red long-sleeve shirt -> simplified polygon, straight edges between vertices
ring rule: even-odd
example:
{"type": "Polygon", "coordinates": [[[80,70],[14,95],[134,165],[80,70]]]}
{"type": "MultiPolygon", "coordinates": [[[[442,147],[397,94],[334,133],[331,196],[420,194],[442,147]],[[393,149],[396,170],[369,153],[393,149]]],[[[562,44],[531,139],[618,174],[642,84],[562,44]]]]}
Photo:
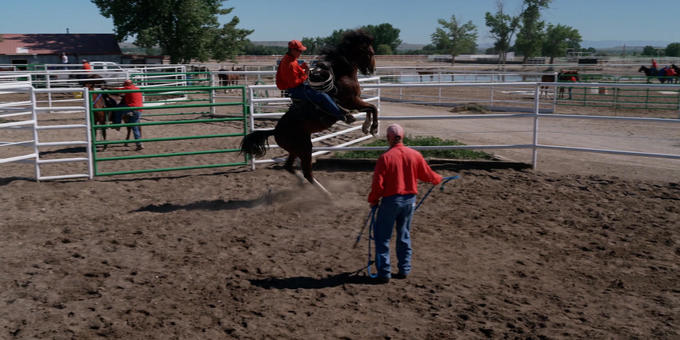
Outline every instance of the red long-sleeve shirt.
{"type": "MultiPolygon", "coordinates": [[[[127,106],[130,107],[142,107],[143,105],[143,96],[141,92],[131,92],[129,93],[125,93],[124,100],[127,106]]],[[[128,86],[125,86],[121,89],[128,90],[140,89],[133,84],[128,86]]],[[[135,111],[143,111],[140,109],[135,109],[135,111]]]]}
{"type": "Polygon", "coordinates": [[[299,64],[296,58],[286,53],[280,62],[276,75],[276,85],[281,90],[285,90],[296,87],[303,83],[308,77],[304,69],[299,64]]]}
{"type": "Polygon", "coordinates": [[[398,194],[402,195],[407,194],[417,194],[417,180],[431,183],[436,185],[442,181],[442,177],[431,169],[419,152],[413,149],[406,147],[402,143],[398,143],[380,156],[375,167],[372,184],[372,189],[368,197],[368,202],[374,205],[378,203],[381,197],[386,197],[398,194]]]}

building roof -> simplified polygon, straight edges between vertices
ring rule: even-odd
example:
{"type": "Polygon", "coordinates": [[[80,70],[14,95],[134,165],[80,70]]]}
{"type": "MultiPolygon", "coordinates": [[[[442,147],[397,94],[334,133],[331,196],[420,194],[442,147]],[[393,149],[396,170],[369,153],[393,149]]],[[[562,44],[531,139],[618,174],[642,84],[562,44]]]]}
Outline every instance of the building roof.
{"type": "Polygon", "coordinates": [[[113,54],[122,54],[119,46],[114,34],[0,34],[2,41],[0,41],[0,55],[53,54],[60,54],[63,52],[70,54],[108,55],[113,54]]]}

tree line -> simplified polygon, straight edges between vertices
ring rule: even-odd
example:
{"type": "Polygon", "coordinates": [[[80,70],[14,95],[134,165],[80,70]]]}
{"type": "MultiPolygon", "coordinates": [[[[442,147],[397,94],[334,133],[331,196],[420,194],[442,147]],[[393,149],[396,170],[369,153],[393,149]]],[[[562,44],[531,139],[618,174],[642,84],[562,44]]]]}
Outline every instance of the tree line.
{"type": "MultiPolygon", "coordinates": [[[[243,54],[256,55],[284,54],[286,47],[256,45],[247,38],[254,30],[238,28],[239,18],[235,15],[227,24],[219,25],[218,16],[231,14],[233,7],[223,8],[224,0],[142,0],[138,1],[118,0],[90,0],[97,6],[104,17],[113,19],[115,35],[119,41],[134,37],[136,46],[146,49],[157,48],[170,57],[172,63],[187,63],[193,60],[206,61],[211,59],[221,61],[243,54]]],[[[526,64],[528,58],[539,56],[550,57],[550,64],[557,57],[565,55],[568,49],[580,51],[581,36],[577,29],[561,24],[546,24],[541,18],[541,11],[548,8],[552,0],[523,0],[521,12],[515,16],[506,13],[502,0],[497,0],[495,13],[485,12],[485,23],[494,42],[493,47],[488,52],[500,54],[500,63],[504,63],[506,53],[512,51],[523,57],[526,64]]],[[[431,43],[418,50],[402,52],[412,54],[450,54],[454,63],[457,55],[477,52],[477,28],[471,21],[463,22],[453,14],[450,18],[437,20],[439,25],[430,37],[431,43]]],[[[387,23],[359,27],[375,36],[374,49],[378,55],[398,54],[397,48],[401,45],[400,30],[387,23]]],[[[325,45],[337,43],[346,30],[334,30],[328,37],[305,37],[301,39],[310,54],[318,54],[325,45]]],[[[672,43],[663,52],[669,56],[680,56],[680,43],[672,43]]],[[[645,49],[642,55],[659,55],[660,51],[649,46],[651,50],[645,49]]]]}

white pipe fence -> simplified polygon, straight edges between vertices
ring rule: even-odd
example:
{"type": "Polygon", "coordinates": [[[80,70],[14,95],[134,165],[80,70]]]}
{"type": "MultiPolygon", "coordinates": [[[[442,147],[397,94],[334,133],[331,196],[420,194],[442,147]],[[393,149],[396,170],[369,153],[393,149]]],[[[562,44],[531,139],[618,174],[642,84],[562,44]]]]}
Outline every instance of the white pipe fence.
{"type": "MultiPolygon", "coordinates": [[[[576,151],[659,158],[680,159],[680,154],[669,154],[609,149],[603,149],[557,145],[549,145],[537,143],[540,135],[539,123],[540,119],[558,119],[609,120],[647,122],[662,122],[672,124],[680,123],[679,119],[609,116],[550,114],[541,112],[541,87],[556,87],[564,84],[538,82],[528,83],[518,82],[520,83],[440,83],[418,84],[363,84],[362,89],[375,89],[417,87],[481,87],[498,86],[502,87],[523,86],[533,86],[533,113],[466,115],[394,116],[379,114],[380,121],[443,119],[493,119],[524,118],[533,117],[532,140],[524,144],[475,145],[455,146],[412,146],[417,150],[443,150],[466,149],[484,150],[501,149],[532,149],[532,167],[536,170],[537,164],[538,150],[545,149],[576,151]]],[[[571,86],[598,87],[639,87],[657,89],[680,89],[680,85],[642,84],[579,83],[570,83],[571,86]]],[[[385,151],[388,147],[350,147],[344,146],[338,146],[312,147],[315,153],[324,151],[328,152],[339,151],[385,151]]],[[[252,160],[253,170],[257,163],[275,162],[285,160],[280,158],[267,160],[252,160]]]]}
{"type": "MultiPolygon", "coordinates": [[[[532,149],[532,166],[536,169],[539,150],[560,150],[672,159],[680,159],[680,155],[676,154],[657,153],[563,145],[549,145],[539,143],[540,129],[540,120],[547,119],[611,120],[619,121],[658,122],[669,124],[679,124],[680,119],[546,113],[542,107],[541,90],[545,87],[556,89],[565,83],[520,82],[498,83],[434,83],[388,84],[380,83],[379,77],[361,79],[363,93],[379,107],[379,121],[415,120],[484,119],[533,118],[532,138],[525,143],[509,144],[451,146],[413,146],[418,150],[474,149],[479,150],[508,149],[532,149]],[[532,88],[532,99],[522,113],[508,113],[469,115],[420,115],[398,116],[383,112],[380,104],[381,98],[381,90],[387,89],[430,88],[446,88],[446,87],[459,88],[532,88]]],[[[91,136],[89,115],[88,92],[84,88],[34,89],[30,84],[30,74],[0,75],[0,93],[28,92],[31,100],[6,103],[0,103],[0,118],[12,118],[0,120],[0,129],[16,129],[27,128],[33,130],[33,138],[28,140],[0,141],[0,147],[32,147],[34,152],[1,159],[0,163],[23,161],[34,162],[37,180],[86,177],[92,178],[93,174],[91,162],[91,136]],[[43,176],[40,165],[62,162],[88,162],[88,173],[77,173],[55,176],[43,176]],[[85,146],[87,156],[58,159],[41,159],[39,147],[85,146]],[[79,104],[64,106],[44,105],[36,99],[36,94],[50,94],[56,92],[81,93],[79,104]],[[61,112],[83,112],[84,124],[41,124],[38,119],[40,114],[61,112]],[[85,134],[85,140],[53,141],[40,141],[39,130],[82,129],[85,134]],[[23,120],[15,120],[22,116],[28,116],[23,120]]],[[[247,87],[250,113],[250,129],[255,131],[255,119],[274,119],[283,115],[291,99],[281,96],[281,92],[273,85],[252,85],[247,87]],[[275,112],[260,112],[266,110],[275,112]]],[[[627,84],[595,83],[569,83],[569,86],[591,88],[611,87],[620,88],[640,88],[653,90],[676,91],[680,90],[680,84],[627,84]]],[[[349,146],[373,138],[369,135],[351,139],[335,146],[317,146],[313,148],[313,156],[336,151],[386,150],[386,147],[365,147],[349,146]]],[[[348,126],[338,131],[314,136],[313,143],[352,133],[360,129],[360,126],[348,126]]],[[[284,161],[280,157],[270,159],[252,159],[252,169],[258,164],[284,161]]],[[[225,71],[229,72],[248,72],[259,73],[258,71],[225,71]]],[[[359,118],[365,117],[364,113],[355,115],[359,118]]]]}
{"type": "Polygon", "coordinates": [[[14,87],[3,86],[3,93],[9,93],[13,94],[28,93],[30,101],[4,103],[0,104],[0,118],[11,117],[15,119],[20,116],[30,116],[30,119],[4,123],[0,123],[0,129],[32,129],[32,139],[19,141],[0,141],[0,147],[32,147],[32,152],[6,158],[1,158],[0,163],[29,162],[34,164],[36,181],[45,180],[80,178],[93,178],[91,139],[89,113],[89,95],[87,89],[34,89],[29,83],[14,87]],[[78,91],[81,95],[81,105],[77,106],[40,106],[40,102],[36,100],[36,94],[50,94],[62,92],[71,94],[78,91]],[[40,152],[41,147],[83,146],[85,151],[85,157],[56,158],[48,159],[41,158],[40,152]],[[72,173],[47,176],[42,173],[41,165],[60,163],[73,163],[76,162],[86,162],[87,173],[72,173]],[[65,130],[67,129],[80,129],[83,133],[84,140],[41,141],[40,131],[55,130],[65,130]],[[54,124],[51,119],[43,121],[51,123],[41,123],[39,116],[47,114],[65,113],[82,112],[82,124],[54,124]]]}

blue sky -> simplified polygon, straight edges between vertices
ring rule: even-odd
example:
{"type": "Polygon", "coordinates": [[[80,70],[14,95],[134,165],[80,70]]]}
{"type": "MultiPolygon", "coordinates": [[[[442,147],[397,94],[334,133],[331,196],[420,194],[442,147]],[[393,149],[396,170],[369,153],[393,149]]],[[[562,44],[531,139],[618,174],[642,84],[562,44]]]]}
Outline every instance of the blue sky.
{"type": "MultiPolygon", "coordinates": [[[[462,23],[470,20],[478,27],[479,43],[491,42],[484,21],[485,12],[496,12],[496,0],[335,0],[299,0],[295,1],[265,0],[230,0],[225,2],[225,7],[234,7],[234,12],[220,21],[226,22],[235,14],[241,21],[239,27],[256,30],[249,38],[254,41],[300,39],[304,37],[328,36],[333,30],[358,27],[369,24],[389,23],[401,30],[400,38],[405,43],[430,43],[430,36],[438,26],[437,19],[448,19],[454,14],[462,23]]],[[[578,29],[585,41],[614,40],[627,41],[636,40],[673,42],[680,42],[680,30],[677,23],[680,18],[680,0],[553,0],[550,8],[543,12],[543,19],[549,23],[567,25],[578,29]]],[[[113,20],[102,17],[94,4],[87,0],[1,0],[0,33],[64,33],[68,27],[71,33],[113,33],[113,20]]],[[[517,14],[521,9],[521,0],[504,0],[506,13],[517,14]]]]}

